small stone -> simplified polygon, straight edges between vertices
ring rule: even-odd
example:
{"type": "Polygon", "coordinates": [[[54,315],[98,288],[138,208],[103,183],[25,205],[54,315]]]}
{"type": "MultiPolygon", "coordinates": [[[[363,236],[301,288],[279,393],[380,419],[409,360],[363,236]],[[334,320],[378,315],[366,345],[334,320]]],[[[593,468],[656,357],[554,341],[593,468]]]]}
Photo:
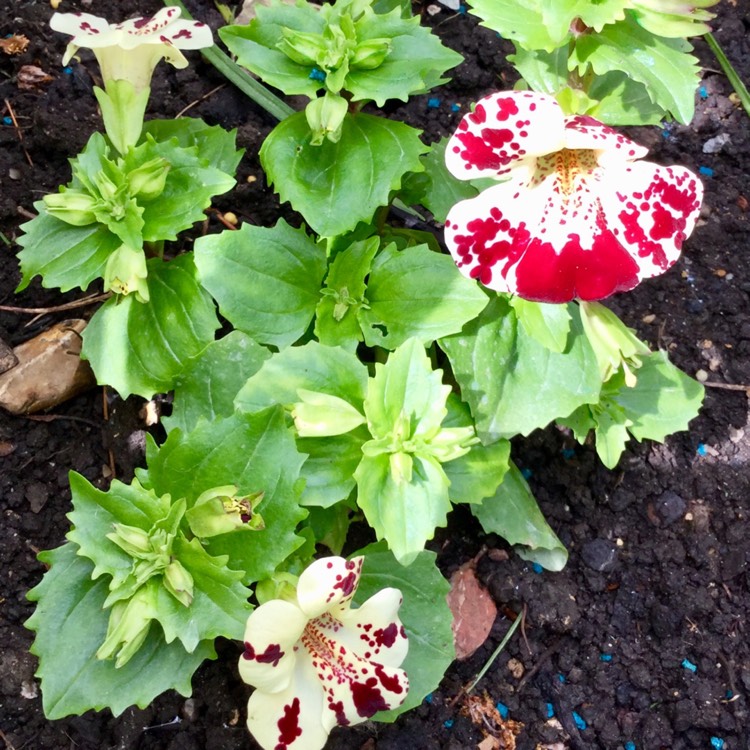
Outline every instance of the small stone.
{"type": "Polygon", "coordinates": [[[519,679],[524,675],[525,669],[523,663],[518,660],[514,658],[510,658],[508,662],[508,668],[511,674],[514,678],[519,679]]]}
{"type": "Polygon", "coordinates": [[[610,572],[615,566],[617,555],[617,547],[611,542],[604,539],[595,539],[583,545],[581,553],[584,563],[592,569],[598,572],[610,572]]]}
{"type": "Polygon", "coordinates": [[[193,722],[196,719],[198,714],[195,699],[189,697],[184,703],[182,709],[182,717],[187,721],[193,722]]]}
{"type": "Polygon", "coordinates": [[[664,525],[667,526],[673,523],[683,517],[687,506],[685,500],[673,491],[667,490],[657,499],[654,505],[657,514],[664,525]]]}
{"type": "Polygon", "coordinates": [[[740,428],[735,428],[731,426],[729,428],[729,437],[731,442],[736,444],[740,442],[744,438],[745,434],[744,429],[740,428]]]}
{"type": "Polygon", "coordinates": [[[642,322],[646,324],[651,324],[655,321],[656,317],[655,314],[651,313],[642,317],[642,322]]]}
{"type": "Polygon", "coordinates": [[[37,683],[33,680],[24,680],[21,685],[21,696],[26,699],[30,700],[34,699],[38,697],[38,687],[37,683]]]}
{"type": "Polygon", "coordinates": [[[48,491],[46,485],[36,482],[28,485],[25,494],[33,513],[39,513],[47,503],[48,499],[48,491]]]}
{"type": "Polygon", "coordinates": [[[703,144],[702,151],[706,154],[715,154],[721,152],[724,146],[731,142],[731,136],[727,133],[722,133],[708,140],[703,144]]]}
{"type": "Polygon", "coordinates": [[[708,379],[708,375],[707,371],[703,369],[696,370],[695,376],[696,380],[701,383],[705,383],[708,379]]]}

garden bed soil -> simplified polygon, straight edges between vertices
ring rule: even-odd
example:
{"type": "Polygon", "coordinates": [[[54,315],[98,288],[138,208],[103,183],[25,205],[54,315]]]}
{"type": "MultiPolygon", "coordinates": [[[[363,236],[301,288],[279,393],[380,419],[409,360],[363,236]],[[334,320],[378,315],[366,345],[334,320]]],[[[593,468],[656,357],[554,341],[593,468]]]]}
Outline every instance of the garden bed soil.
{"type": "MultiPolygon", "coordinates": [[[[706,196],[702,219],[673,270],[609,302],[653,347],[662,347],[689,374],[702,370],[708,376],[705,404],[689,431],[668,439],[665,445],[631,445],[614,472],[602,468],[592,446],[578,446],[566,432],[551,427],[513,444],[514,457],[525,470],[545,514],[571,554],[562,573],[539,572],[510,552],[499,538],[486,537],[468,512],[456,511],[432,544],[445,575],[478,554],[477,573],[500,609],[488,642],[467,661],[455,664],[430,699],[392,725],[371,724],[332,733],[328,750],[475,749],[485,735],[454,699],[485,663],[518,613],[525,612],[523,635],[520,628],[477,687],[523,725],[516,748],[647,750],[723,747],[727,750],[749,749],[750,650],[748,644],[750,533],[750,432],[747,387],[750,383],[750,154],[749,119],[730,97],[732,90],[702,41],[696,47],[705,69],[692,125],[635,129],[632,136],[650,148],[653,161],[682,164],[705,173],[706,196]],[[722,133],[731,138],[718,153],[704,153],[703,144],[722,133]]],[[[113,469],[126,482],[142,458],[144,428],[138,398],[122,402],[99,389],[78,397],[41,419],[0,415],[0,741],[9,749],[227,750],[256,747],[243,725],[248,688],[237,677],[238,644],[219,642],[219,660],[202,665],[195,677],[193,698],[166,693],[145,710],[130,709],[116,719],[108,711],[49,722],[43,715],[30,634],[23,625],[33,611],[25,596],[45,572],[35,554],[63,543],[70,504],[67,471],[78,471],[99,487],[107,487],[113,469]]],[[[20,296],[12,292],[20,279],[13,242],[34,201],[69,179],[68,161],[100,125],[91,88],[98,71],[89,56],[65,72],[59,64],[66,41],[48,28],[50,6],[41,2],[4,0],[0,37],[20,32],[30,39],[29,49],[17,56],[0,55],[0,103],[18,125],[0,125],[0,252],[0,305],[53,306],[82,296],[45,290],[36,282],[20,296]],[[37,65],[52,79],[31,89],[19,89],[18,74],[23,65],[37,65]]],[[[234,212],[241,220],[269,226],[281,215],[299,223],[287,205],[281,208],[266,184],[256,152],[275,122],[201,61],[180,72],[162,65],[154,82],[151,115],[171,117],[191,106],[188,114],[238,130],[238,143],[246,149],[235,191],[216,200],[217,210],[234,212]]],[[[387,109],[387,114],[421,128],[431,141],[451,131],[469,104],[486,93],[512,85],[513,75],[504,58],[510,47],[467,15],[444,11],[423,19],[467,59],[442,90],[387,109]]],[[[746,0],[722,0],[715,35],[746,82],[750,79],[750,13],[746,0]]],[[[156,0],[106,0],[75,3],[64,0],[60,11],[89,10],[115,20],[159,10],[156,0]]],[[[71,314],[53,313],[38,317],[1,311],[0,338],[13,345],[71,314]]],[[[193,14],[217,28],[222,21],[211,1],[190,2],[193,14]]],[[[218,231],[221,227],[212,213],[201,231],[218,231]]]]}

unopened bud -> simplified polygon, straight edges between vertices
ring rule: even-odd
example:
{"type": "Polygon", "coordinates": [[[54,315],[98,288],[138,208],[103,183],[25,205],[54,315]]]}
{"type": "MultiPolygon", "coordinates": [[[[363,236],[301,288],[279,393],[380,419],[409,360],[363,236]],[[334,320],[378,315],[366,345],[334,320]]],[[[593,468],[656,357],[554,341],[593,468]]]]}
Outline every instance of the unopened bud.
{"type": "Polygon", "coordinates": [[[344,434],[365,423],[366,419],[357,409],[344,399],[328,394],[301,389],[297,389],[300,402],[295,404],[292,410],[292,414],[298,434],[302,437],[326,437],[344,434]]]}
{"type": "Polygon", "coordinates": [[[378,38],[361,42],[356,48],[350,62],[351,69],[365,69],[370,70],[380,67],[390,52],[392,47],[392,43],[390,39],[384,38],[378,38]]]}
{"type": "Polygon", "coordinates": [[[166,159],[159,157],[149,161],[128,173],[126,178],[129,186],[130,194],[146,201],[155,199],[163,192],[170,165],[166,159]]]}
{"type": "Polygon", "coordinates": [[[73,226],[86,226],[97,221],[95,211],[98,205],[98,201],[88,194],[77,190],[63,190],[63,192],[45,195],[43,201],[49,214],[73,226]]]}
{"type": "Polygon", "coordinates": [[[321,34],[297,31],[287,27],[281,27],[282,39],[276,43],[276,47],[296,63],[305,66],[315,66],[326,52],[326,45],[321,34]]]}
{"type": "Polygon", "coordinates": [[[148,532],[140,528],[119,523],[114,523],[114,531],[105,536],[113,542],[130,556],[137,559],[142,559],[152,551],[152,547],[148,532]]]}
{"type": "Polygon", "coordinates": [[[142,249],[133,249],[124,244],[109,256],[105,269],[104,278],[104,290],[126,295],[134,293],[139,302],[147,302],[150,296],[147,281],[147,268],[145,255],[142,249]]]}
{"type": "Polygon", "coordinates": [[[171,594],[182,604],[186,607],[189,607],[193,599],[194,584],[193,577],[179,561],[173,560],[164,570],[163,584],[167,591],[171,594]]]}
{"type": "Polygon", "coordinates": [[[326,138],[335,144],[340,140],[344,119],[348,110],[348,102],[342,97],[327,91],[325,95],[309,102],[305,110],[305,114],[312,133],[311,145],[321,145],[326,138]]]}

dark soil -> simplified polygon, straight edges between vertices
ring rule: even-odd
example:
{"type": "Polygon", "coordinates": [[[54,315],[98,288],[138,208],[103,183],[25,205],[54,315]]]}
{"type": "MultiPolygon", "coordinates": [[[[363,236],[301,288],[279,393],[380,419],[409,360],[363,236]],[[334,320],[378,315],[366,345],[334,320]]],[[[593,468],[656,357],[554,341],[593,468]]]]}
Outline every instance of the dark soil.
{"type": "MultiPolygon", "coordinates": [[[[475,749],[484,734],[450,701],[482,667],[510,625],[508,617],[526,609],[524,638],[519,630],[479,686],[525,726],[516,746],[607,750],[675,748],[749,748],[750,651],[748,645],[750,534],[750,434],[746,385],[750,384],[750,225],[748,218],[750,147],[748,119],[729,97],[733,91],[703,43],[696,44],[706,70],[692,126],[639,129],[633,136],[651,149],[652,160],[708,169],[704,215],[676,268],[610,303],[652,346],[665,348],[686,372],[706,371],[709,381],[705,405],[689,431],[658,445],[633,445],[614,472],[603,469],[591,446],[578,447],[567,434],[552,427],[514,445],[514,456],[526,470],[545,514],[572,554],[563,573],[539,573],[513,554],[481,557],[477,571],[501,610],[488,642],[467,662],[454,665],[432,698],[393,725],[368,725],[333,733],[328,750],[475,749]],[[718,154],[702,153],[703,143],[724,132],[732,139],[718,154]]],[[[43,421],[0,415],[0,726],[0,738],[7,748],[226,750],[255,747],[244,727],[244,705],[249,691],[236,676],[237,645],[220,642],[220,661],[205,664],[196,674],[192,699],[166,693],[145,710],[130,709],[116,719],[106,712],[52,722],[44,719],[26,621],[33,609],[24,596],[45,572],[35,553],[62,543],[71,504],[66,473],[73,468],[101,487],[109,482],[110,450],[119,477],[127,480],[140,457],[138,403],[115,403],[106,421],[101,389],[59,407],[43,421]]],[[[0,57],[0,99],[19,126],[0,124],[0,249],[6,257],[0,272],[0,305],[51,306],[81,295],[44,290],[36,283],[19,297],[12,292],[20,279],[12,243],[33,202],[69,179],[68,158],[76,154],[99,123],[91,88],[96,68],[87,55],[66,74],[59,66],[65,40],[48,29],[49,3],[1,0],[0,36],[22,32],[32,41],[26,53],[0,57]],[[19,90],[16,76],[22,65],[39,65],[53,80],[33,90],[19,90]]],[[[189,114],[235,129],[245,151],[236,191],[217,200],[216,207],[263,226],[292,213],[268,191],[256,154],[274,121],[227,84],[208,66],[199,62],[182,72],[162,66],[155,81],[152,115],[171,117],[196,101],[189,114]]],[[[510,50],[495,34],[477,26],[470,16],[445,11],[424,20],[467,58],[444,89],[387,111],[437,138],[453,128],[462,114],[451,112],[451,103],[465,105],[513,80],[503,56],[510,50]],[[427,106],[431,97],[440,98],[439,108],[427,106]]],[[[484,537],[469,515],[457,512],[435,543],[446,575],[484,549],[504,550],[501,540],[484,537]]],[[[750,11],[747,0],[723,0],[714,28],[718,39],[745,81],[750,81],[750,11]]],[[[158,10],[158,0],[65,1],[61,11],[88,10],[117,20],[158,10]]],[[[0,338],[14,345],[67,315],[30,316],[0,311],[0,338]]],[[[195,15],[217,28],[222,20],[209,0],[189,3],[195,15]]],[[[221,228],[212,217],[206,231],[221,228]]]]}

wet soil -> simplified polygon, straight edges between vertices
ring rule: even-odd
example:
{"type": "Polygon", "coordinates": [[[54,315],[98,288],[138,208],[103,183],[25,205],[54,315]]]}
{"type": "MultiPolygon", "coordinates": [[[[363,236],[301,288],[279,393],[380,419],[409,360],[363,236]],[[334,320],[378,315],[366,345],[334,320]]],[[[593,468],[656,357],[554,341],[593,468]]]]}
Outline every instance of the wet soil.
{"type": "MultiPolygon", "coordinates": [[[[496,601],[500,612],[487,642],[469,661],[455,664],[430,699],[392,725],[366,725],[333,733],[328,750],[475,749],[485,736],[453,699],[483,666],[519,612],[525,621],[478,687],[525,727],[517,739],[517,748],[640,750],[703,748],[748,749],[750,673],[748,638],[750,538],[750,434],[747,387],[750,383],[750,122],[730,97],[732,89],[702,42],[697,43],[704,76],[695,120],[689,127],[639,128],[633,134],[659,163],[680,163],[704,173],[706,197],[702,219],[676,268],[609,303],[654,347],[666,348],[676,363],[692,375],[701,369],[709,378],[705,405],[690,429],[661,445],[632,445],[614,472],[603,469],[591,446],[578,446],[566,432],[550,427],[514,444],[514,457],[525,470],[545,514],[570,551],[570,562],[562,573],[541,572],[509,553],[500,539],[484,536],[470,515],[458,510],[433,544],[446,575],[479,553],[478,574],[496,601]],[[724,133],[731,138],[717,153],[704,153],[705,142],[724,133]]],[[[73,468],[101,487],[107,486],[112,468],[126,481],[140,460],[143,429],[136,400],[124,404],[99,390],[78,397],[40,420],[0,415],[0,738],[7,749],[237,750],[254,748],[242,721],[248,691],[236,676],[237,644],[219,643],[220,660],[202,665],[195,677],[193,698],[167,693],[146,710],[129,709],[117,719],[105,712],[51,722],[43,716],[28,631],[22,626],[33,610],[25,595],[45,572],[35,553],[62,543],[71,503],[66,473],[73,468]]],[[[82,296],[43,289],[36,283],[18,297],[12,293],[19,279],[13,242],[34,201],[69,179],[68,162],[99,124],[91,88],[97,72],[89,57],[64,72],[59,65],[65,41],[48,29],[49,5],[41,2],[0,0],[0,36],[24,33],[31,43],[21,56],[0,55],[0,103],[5,118],[0,128],[0,306],[49,307],[82,296]],[[52,79],[31,89],[19,88],[19,73],[24,65],[37,65],[52,79]]],[[[246,149],[235,191],[215,201],[217,210],[233,210],[242,220],[270,226],[279,215],[294,216],[268,191],[256,154],[274,120],[224,82],[210,67],[200,62],[181,72],[162,66],[154,84],[151,114],[170,117],[182,111],[237,130],[239,144],[246,149]]],[[[423,19],[467,59],[443,89],[389,109],[388,114],[422,128],[430,141],[451,130],[471,100],[512,83],[505,43],[466,15],[445,11],[423,19]]],[[[750,8],[745,0],[723,0],[714,33],[745,81],[750,81],[750,8]]],[[[61,11],[89,10],[116,20],[158,10],[157,0],[64,1],[61,11]]],[[[67,315],[60,312],[37,317],[0,310],[0,338],[14,345],[67,315]]],[[[212,2],[195,0],[189,8],[216,29],[222,22],[212,2]]],[[[209,217],[204,231],[219,231],[215,217],[209,217]]]]}

